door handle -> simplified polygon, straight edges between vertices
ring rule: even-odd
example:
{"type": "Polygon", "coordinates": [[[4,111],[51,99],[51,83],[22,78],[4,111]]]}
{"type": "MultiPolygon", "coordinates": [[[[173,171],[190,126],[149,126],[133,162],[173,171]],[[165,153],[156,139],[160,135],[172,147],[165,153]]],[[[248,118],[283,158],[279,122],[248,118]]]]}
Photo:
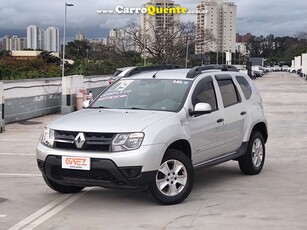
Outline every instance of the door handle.
{"type": "Polygon", "coordinates": [[[224,119],[219,119],[218,118],[217,123],[221,123],[224,122],[224,119]]]}
{"type": "Polygon", "coordinates": [[[243,111],[239,114],[243,116],[244,115],[246,115],[246,111],[243,111]]]}

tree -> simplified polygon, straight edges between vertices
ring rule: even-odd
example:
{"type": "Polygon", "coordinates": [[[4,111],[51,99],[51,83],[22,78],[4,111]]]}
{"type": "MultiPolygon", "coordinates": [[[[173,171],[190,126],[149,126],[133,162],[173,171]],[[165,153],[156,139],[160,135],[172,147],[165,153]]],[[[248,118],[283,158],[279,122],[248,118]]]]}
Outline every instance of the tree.
{"type": "Polygon", "coordinates": [[[9,50],[1,50],[0,53],[0,58],[3,57],[10,57],[12,54],[13,53],[9,50]]]}
{"type": "Polygon", "coordinates": [[[60,65],[61,59],[51,54],[53,53],[49,51],[43,51],[37,56],[42,59],[47,63],[50,64],[60,65]]]}
{"type": "Polygon", "coordinates": [[[252,57],[262,57],[263,49],[263,43],[265,39],[262,35],[260,37],[252,36],[249,41],[248,41],[246,45],[247,49],[252,57]]]}
{"type": "Polygon", "coordinates": [[[185,59],[186,47],[193,43],[194,45],[195,31],[195,24],[190,22],[186,23],[176,24],[171,28],[165,27],[157,27],[154,23],[148,22],[149,27],[146,31],[142,31],[140,27],[136,24],[130,24],[126,29],[132,40],[134,41],[137,48],[142,54],[143,58],[148,58],[152,63],[157,64],[184,64],[185,59]]]}
{"type": "Polygon", "coordinates": [[[293,36],[296,38],[300,41],[303,42],[307,42],[307,32],[298,32],[293,36]]]}
{"type": "Polygon", "coordinates": [[[92,51],[92,47],[89,41],[87,40],[75,40],[73,41],[68,43],[66,47],[66,57],[69,59],[84,59],[89,57],[92,51]]]}

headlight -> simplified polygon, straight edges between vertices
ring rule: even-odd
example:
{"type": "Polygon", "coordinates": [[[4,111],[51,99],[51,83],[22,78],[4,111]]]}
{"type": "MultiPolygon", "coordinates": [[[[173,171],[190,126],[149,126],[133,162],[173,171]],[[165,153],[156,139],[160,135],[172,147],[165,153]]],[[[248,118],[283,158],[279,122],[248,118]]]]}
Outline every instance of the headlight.
{"type": "Polygon", "coordinates": [[[126,134],[117,134],[112,142],[112,151],[115,152],[122,151],[133,150],[139,148],[142,142],[144,137],[144,133],[128,133],[126,134]]]}
{"type": "Polygon", "coordinates": [[[46,127],[45,127],[41,137],[41,143],[44,145],[48,147],[53,147],[55,137],[54,136],[54,130],[50,129],[46,127]]]}

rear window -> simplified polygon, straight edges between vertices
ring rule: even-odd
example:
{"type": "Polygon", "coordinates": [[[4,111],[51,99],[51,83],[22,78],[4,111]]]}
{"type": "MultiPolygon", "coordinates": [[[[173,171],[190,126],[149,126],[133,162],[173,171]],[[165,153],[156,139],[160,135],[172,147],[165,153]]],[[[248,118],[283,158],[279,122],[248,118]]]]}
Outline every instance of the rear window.
{"type": "Polygon", "coordinates": [[[236,76],[236,78],[245,96],[246,100],[250,99],[250,98],[252,94],[252,90],[251,86],[247,80],[242,76],[236,76]]]}
{"type": "Polygon", "coordinates": [[[237,90],[232,80],[228,79],[230,80],[218,80],[218,84],[220,88],[221,93],[224,106],[224,108],[225,108],[238,103],[240,102],[240,98],[238,94],[237,90]]]}

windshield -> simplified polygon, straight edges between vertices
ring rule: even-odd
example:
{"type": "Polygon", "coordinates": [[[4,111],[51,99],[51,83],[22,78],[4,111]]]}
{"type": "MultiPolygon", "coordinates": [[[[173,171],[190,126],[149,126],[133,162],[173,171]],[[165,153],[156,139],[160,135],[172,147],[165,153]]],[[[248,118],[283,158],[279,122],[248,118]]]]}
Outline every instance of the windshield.
{"type": "Polygon", "coordinates": [[[122,70],[116,70],[116,71],[113,75],[113,76],[117,76],[123,72],[122,70]]]}
{"type": "Polygon", "coordinates": [[[111,85],[102,95],[101,94],[89,108],[98,108],[121,109],[131,109],[154,110],[171,111],[175,112],[180,108],[183,103],[186,93],[192,81],[186,80],[177,80],[155,79],[142,79],[132,80],[122,79],[111,85]]]}

